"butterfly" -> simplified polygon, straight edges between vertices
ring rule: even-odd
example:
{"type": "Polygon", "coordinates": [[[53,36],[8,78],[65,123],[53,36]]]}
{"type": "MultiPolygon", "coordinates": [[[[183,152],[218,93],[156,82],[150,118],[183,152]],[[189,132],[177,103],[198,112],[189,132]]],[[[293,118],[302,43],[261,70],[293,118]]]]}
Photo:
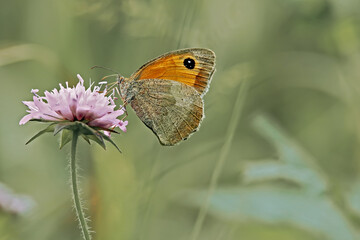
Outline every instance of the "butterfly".
{"type": "Polygon", "coordinates": [[[209,88],[209,85],[215,69],[215,53],[211,50],[203,48],[188,48],[169,52],[149,61],[142,66],[128,78],[118,77],[119,92],[125,107],[130,105],[142,122],[153,131],[162,145],[171,146],[185,140],[193,133],[197,131],[204,116],[204,106],[203,97],[209,88]]]}

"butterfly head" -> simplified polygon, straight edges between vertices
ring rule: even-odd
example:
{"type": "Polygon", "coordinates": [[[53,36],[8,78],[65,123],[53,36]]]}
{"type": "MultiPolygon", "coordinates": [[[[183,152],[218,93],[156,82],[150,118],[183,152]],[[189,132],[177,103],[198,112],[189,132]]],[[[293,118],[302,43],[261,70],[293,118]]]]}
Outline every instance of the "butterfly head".
{"type": "Polygon", "coordinates": [[[125,100],[127,92],[127,90],[129,86],[129,81],[126,81],[129,79],[124,77],[119,74],[118,73],[116,80],[118,85],[119,93],[119,94],[123,101],[125,100]]]}

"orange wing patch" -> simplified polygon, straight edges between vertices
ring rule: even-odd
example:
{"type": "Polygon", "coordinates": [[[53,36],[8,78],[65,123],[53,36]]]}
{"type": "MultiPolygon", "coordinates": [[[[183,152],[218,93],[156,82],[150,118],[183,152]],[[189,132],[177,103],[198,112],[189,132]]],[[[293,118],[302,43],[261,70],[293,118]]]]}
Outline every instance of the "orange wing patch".
{"type": "Polygon", "coordinates": [[[205,92],[208,86],[213,73],[215,69],[215,55],[211,50],[203,49],[183,49],[185,50],[176,51],[168,53],[148,62],[130,77],[131,80],[155,79],[172,80],[180,82],[193,87],[201,94],[205,92]],[[190,65],[185,64],[185,60],[190,61],[190,65]]]}

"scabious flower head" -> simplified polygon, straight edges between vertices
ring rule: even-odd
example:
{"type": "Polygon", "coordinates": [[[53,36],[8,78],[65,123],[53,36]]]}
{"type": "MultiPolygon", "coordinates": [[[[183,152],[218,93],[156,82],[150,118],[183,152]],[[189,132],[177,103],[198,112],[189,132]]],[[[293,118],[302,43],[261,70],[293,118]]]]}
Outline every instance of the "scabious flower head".
{"type": "Polygon", "coordinates": [[[30,109],[26,111],[30,113],[21,119],[19,124],[22,125],[33,119],[41,119],[51,121],[61,121],[65,120],[72,121],[84,121],[90,126],[94,127],[109,128],[119,127],[122,131],[126,132],[127,121],[120,120],[117,118],[125,113],[123,109],[114,110],[116,106],[113,99],[113,95],[106,96],[106,91],[99,93],[100,87],[98,86],[94,87],[92,91],[91,87],[85,89],[83,80],[80,75],[77,75],[79,81],[76,87],[70,88],[66,82],[66,87],[63,87],[60,83],[60,90],[55,89],[51,92],[45,91],[45,97],[42,97],[37,94],[38,90],[34,88],[31,92],[34,94],[33,101],[22,101],[30,109]]]}
{"type": "Polygon", "coordinates": [[[126,132],[127,121],[121,120],[117,118],[125,113],[122,107],[116,110],[116,106],[114,102],[114,92],[110,94],[105,87],[104,91],[100,91],[104,82],[100,83],[100,86],[90,87],[86,89],[82,77],[78,74],[77,76],[79,80],[78,84],[74,87],[69,87],[67,82],[65,87],[60,84],[60,89],[55,89],[51,92],[45,91],[44,96],[38,96],[38,89],[32,89],[30,92],[34,94],[33,101],[22,101],[29,109],[27,110],[28,114],[21,119],[19,123],[21,126],[31,120],[36,120],[53,123],[52,128],[46,130],[46,132],[54,131],[55,135],[59,130],[67,129],[70,130],[77,129],[74,125],[84,130],[81,132],[85,137],[94,135],[102,141],[102,135],[105,134],[105,140],[110,136],[110,132],[116,132],[113,130],[117,127],[124,132],[126,132]]]}

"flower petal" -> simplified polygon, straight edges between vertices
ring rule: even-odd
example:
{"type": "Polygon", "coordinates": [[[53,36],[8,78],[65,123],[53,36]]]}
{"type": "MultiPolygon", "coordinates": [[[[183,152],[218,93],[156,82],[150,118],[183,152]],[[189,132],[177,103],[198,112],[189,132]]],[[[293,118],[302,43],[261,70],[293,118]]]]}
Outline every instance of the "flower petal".
{"type": "Polygon", "coordinates": [[[26,115],[20,120],[19,125],[23,125],[33,118],[31,114],[27,114],[29,115],[26,115]]]}

